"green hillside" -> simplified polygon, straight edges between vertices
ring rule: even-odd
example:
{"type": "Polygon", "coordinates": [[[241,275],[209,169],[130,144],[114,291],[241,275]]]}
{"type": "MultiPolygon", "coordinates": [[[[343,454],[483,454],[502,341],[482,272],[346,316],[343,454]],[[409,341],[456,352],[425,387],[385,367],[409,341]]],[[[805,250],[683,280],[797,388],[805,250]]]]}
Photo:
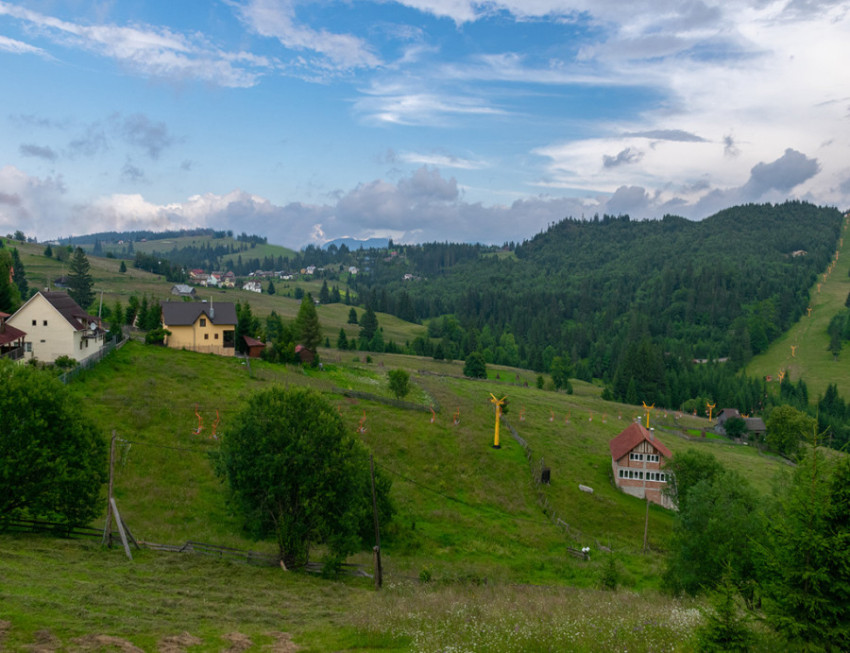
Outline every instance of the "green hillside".
{"type": "MultiPolygon", "coordinates": [[[[349,581],[339,590],[296,577],[273,590],[267,577],[281,572],[233,568],[234,563],[170,560],[168,554],[141,553],[130,567],[143,576],[125,591],[146,591],[151,581],[169,586],[178,579],[187,586],[179,605],[186,604],[193,635],[201,637],[209,651],[234,621],[228,616],[219,627],[198,616],[203,609],[194,603],[199,573],[217,580],[203,586],[220,598],[221,582],[254,584],[262,592],[299,601],[301,593],[319,593],[325,600],[305,599],[341,627],[334,629],[300,613],[288,616],[286,625],[315,650],[361,642],[354,648],[410,650],[410,639],[390,636],[389,627],[373,619],[375,609],[398,625],[410,618],[397,610],[396,599],[438,620],[455,618],[441,611],[448,599],[482,615],[501,606],[498,587],[525,604],[517,614],[529,616],[541,599],[530,590],[518,597],[514,584],[546,585],[552,601],[574,615],[582,607],[556,587],[588,588],[585,601],[606,601],[610,623],[629,622],[627,605],[595,593],[605,556],[602,546],[614,549],[625,585],[637,591],[637,614],[671,602],[656,595],[672,514],[653,505],[649,512],[649,553],[643,553],[645,503],[615,490],[609,478],[608,441],[643,410],[602,400],[596,387],[578,382],[574,396],[535,389],[527,371],[498,368],[500,380],[474,381],[460,377],[460,364],[396,355],[375,355],[369,365],[327,350],[325,370],[310,370],[223,358],[129,343],[68,386],[80,405],[106,433],[116,432],[118,445],[115,493],[122,515],[138,539],[175,545],[190,540],[270,552],[275,544],[245,539],[239,518],[228,506],[226,489],[214,475],[209,455],[218,445],[211,428],[224,437],[248,395],[272,384],[305,385],[321,391],[340,411],[347,426],[356,432],[365,414],[364,441],[393,482],[391,495],[397,507],[397,517],[381,532],[388,599],[370,594],[367,581],[349,581]],[[503,426],[501,450],[491,448],[494,422],[489,392],[510,397],[509,421],[534,452],[530,464],[522,449],[503,426]],[[386,373],[396,367],[410,370],[415,385],[407,409],[389,405],[386,373]],[[552,483],[538,492],[532,479],[541,457],[552,471],[552,483]],[[413,589],[409,582],[426,574],[435,581],[434,594],[413,589]],[[567,547],[592,549],[589,562],[567,555],[567,547]],[[374,399],[342,395],[345,390],[369,393],[374,399]],[[553,513],[570,526],[566,530],[552,524],[553,513]],[[593,495],[578,491],[579,483],[593,487],[593,495]],[[198,436],[196,409],[204,423],[198,436]],[[438,409],[435,424],[427,407],[438,409]]],[[[133,627],[128,604],[107,629],[98,619],[108,608],[93,598],[96,607],[71,625],[60,606],[33,603],[32,591],[0,593],[0,601],[20,641],[42,626],[64,637],[107,630],[142,643],[159,634],[174,633],[174,621],[165,615],[133,627]]],[[[691,447],[712,451],[728,466],[746,472],[764,493],[780,466],[750,448],[705,441],[688,442],[670,431],[678,430],[676,415],[659,412],[652,417],[661,438],[675,452],[691,447]]],[[[96,558],[90,548],[45,548],[40,542],[0,536],[4,557],[21,544],[32,551],[0,565],[0,574],[40,585],[28,571],[35,560],[50,568],[67,559],[76,569],[68,580],[78,585],[89,583],[96,558]]],[[[240,617],[238,629],[266,642],[273,620],[259,608],[240,617]]],[[[129,571],[112,553],[103,572],[117,584],[129,571]]],[[[657,633],[675,649],[688,635],[675,634],[668,615],[657,633]]],[[[704,427],[705,420],[683,416],[680,427],[704,427]]],[[[369,566],[371,557],[363,553],[352,560],[369,566]]],[[[584,650],[595,650],[590,632],[584,650]]],[[[544,619],[539,628],[553,627],[544,619]]]]}
{"type": "Polygon", "coordinates": [[[805,314],[773,343],[768,351],[753,358],[746,368],[746,374],[759,377],[770,375],[776,381],[782,369],[795,382],[802,378],[807,383],[813,400],[824,392],[828,384],[836,384],[842,397],[850,395],[850,357],[845,352],[836,360],[828,350],[829,340],[827,328],[832,317],[845,309],[845,302],[850,292],[850,242],[846,242],[850,217],[848,213],[843,227],[841,245],[836,254],[831,272],[819,275],[810,291],[812,314],[805,314]]]}

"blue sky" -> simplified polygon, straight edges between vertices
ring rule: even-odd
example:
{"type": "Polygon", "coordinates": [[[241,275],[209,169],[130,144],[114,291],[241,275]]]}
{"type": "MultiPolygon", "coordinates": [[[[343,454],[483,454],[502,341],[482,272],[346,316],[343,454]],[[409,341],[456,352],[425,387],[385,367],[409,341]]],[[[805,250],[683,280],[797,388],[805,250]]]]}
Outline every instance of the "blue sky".
{"type": "Polygon", "coordinates": [[[564,217],[610,213],[648,219],[672,213],[699,220],[729,205],[799,198],[847,209],[850,199],[850,2],[783,1],[561,0],[180,0],[0,0],[0,234],[19,229],[40,239],[109,230],[207,226],[267,235],[270,241],[295,247],[341,237],[391,236],[398,241],[520,241],[564,217]]]}

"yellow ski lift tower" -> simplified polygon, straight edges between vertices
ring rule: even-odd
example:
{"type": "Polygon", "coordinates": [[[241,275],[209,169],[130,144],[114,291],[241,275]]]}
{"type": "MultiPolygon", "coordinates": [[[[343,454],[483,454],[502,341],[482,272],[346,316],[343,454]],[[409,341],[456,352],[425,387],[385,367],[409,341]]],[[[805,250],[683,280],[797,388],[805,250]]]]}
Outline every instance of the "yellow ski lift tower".
{"type": "Polygon", "coordinates": [[[496,411],[494,441],[493,448],[500,448],[499,430],[501,413],[501,409],[505,402],[506,396],[498,399],[490,392],[491,399],[490,401],[496,406],[496,411]]]}

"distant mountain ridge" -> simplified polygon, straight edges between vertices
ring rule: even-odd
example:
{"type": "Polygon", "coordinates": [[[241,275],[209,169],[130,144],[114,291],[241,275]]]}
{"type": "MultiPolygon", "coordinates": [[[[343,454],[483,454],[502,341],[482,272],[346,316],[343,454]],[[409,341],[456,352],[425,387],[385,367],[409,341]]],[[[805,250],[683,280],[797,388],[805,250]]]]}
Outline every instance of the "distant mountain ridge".
{"type": "Polygon", "coordinates": [[[385,249],[389,247],[389,238],[379,238],[357,239],[349,237],[342,237],[330,241],[322,245],[322,250],[327,250],[332,246],[338,247],[345,245],[349,250],[368,249],[385,249]]]}

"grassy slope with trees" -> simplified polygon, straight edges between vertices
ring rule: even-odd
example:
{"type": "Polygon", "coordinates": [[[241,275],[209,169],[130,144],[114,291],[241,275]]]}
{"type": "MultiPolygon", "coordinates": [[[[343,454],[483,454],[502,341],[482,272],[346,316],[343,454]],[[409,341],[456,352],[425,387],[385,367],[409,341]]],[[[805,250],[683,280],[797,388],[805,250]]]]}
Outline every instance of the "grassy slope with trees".
{"type": "MultiPolygon", "coordinates": [[[[115,493],[123,516],[139,539],[177,544],[188,540],[273,551],[274,543],[248,540],[207,455],[218,446],[208,435],[219,410],[218,433],[226,435],[234,417],[256,391],[278,384],[312,387],[324,393],[339,408],[347,428],[356,431],[365,410],[367,431],[360,436],[393,481],[392,496],[399,512],[382,534],[389,599],[372,595],[363,582],[347,581],[332,598],[313,581],[285,576],[276,590],[257,570],[217,569],[199,561],[163,560],[163,554],[143,553],[134,566],[142,576],[124,591],[148,591],[153,583],[171,587],[170,573],[187,586],[165,604],[191,613],[188,622],[211,648],[241,614],[239,627],[260,642],[268,640],[273,620],[260,606],[248,614],[238,610],[214,627],[196,598],[208,588],[218,598],[222,587],[192,579],[192,574],[229,575],[229,583],[257,583],[265,600],[297,601],[301,592],[321,592],[325,602],[305,597],[305,603],[333,616],[328,624],[299,611],[286,611],[279,629],[289,630],[315,650],[348,645],[409,649],[411,640],[392,638],[387,623],[406,632],[440,634],[426,623],[454,623],[458,615],[442,611],[447,599],[479,620],[504,604],[495,597],[508,582],[596,587],[605,558],[596,543],[613,547],[621,582],[641,593],[615,599],[585,589],[584,600],[605,604],[611,630],[650,613],[661,623],[654,636],[669,642],[686,641],[696,617],[678,631],[669,616],[686,607],[656,594],[672,520],[669,512],[653,507],[650,513],[650,554],[641,554],[645,503],[617,492],[610,484],[607,444],[640,409],[601,401],[598,388],[578,382],[573,396],[523,386],[532,377],[525,372],[501,369],[504,381],[476,381],[459,378],[462,364],[378,354],[370,365],[347,360],[312,371],[253,361],[250,370],[239,361],[130,343],[73,382],[69,390],[105,432],[115,430],[120,438],[115,493]],[[545,491],[552,509],[573,528],[567,536],[549,522],[535,499],[530,467],[517,443],[504,432],[502,450],[492,450],[493,410],[487,399],[490,391],[508,395],[512,404],[508,419],[552,470],[554,482],[545,491]],[[407,368],[415,388],[406,400],[442,408],[434,425],[426,411],[413,411],[335,394],[334,387],[390,396],[387,372],[407,368]],[[594,548],[590,563],[567,556],[565,546],[594,548]],[[393,602],[397,600],[421,613],[415,624],[393,602]],[[425,574],[437,582],[417,590],[408,582],[425,574]],[[196,404],[204,422],[204,432],[197,436],[196,404]],[[667,618],[658,617],[655,601],[669,609],[667,618]],[[593,496],[578,491],[579,482],[594,487],[593,496]],[[450,423],[457,408],[462,416],[458,427],[450,423]],[[375,610],[388,621],[375,620],[375,610]]],[[[9,556],[17,546],[33,547],[47,568],[55,569],[64,555],[74,569],[66,578],[77,586],[95,583],[93,553],[89,548],[48,550],[37,540],[3,537],[5,577],[33,583],[31,591],[14,590],[0,595],[17,642],[31,641],[34,631],[46,627],[62,639],[105,630],[143,645],[154,637],[175,634],[173,619],[143,611],[142,625],[135,621],[133,607],[117,600],[118,618],[103,626],[104,601],[93,599],[83,618],[72,620],[60,601],[44,601],[40,592],[56,591],[57,577],[49,574],[38,584],[27,570],[38,555],[9,556]]],[[[751,470],[761,492],[766,492],[778,465],[750,448],[686,442],[668,434],[664,439],[674,452],[693,446],[713,450],[729,467],[751,470]]],[[[556,588],[548,591],[554,606],[568,610],[569,619],[549,613],[529,642],[579,616],[581,605],[556,588]]],[[[518,601],[527,601],[514,618],[498,627],[502,637],[521,618],[529,619],[544,599],[535,592],[504,589],[518,601]]],[[[110,556],[101,583],[122,584],[126,567],[110,556]]],[[[594,634],[582,626],[574,635],[592,651],[594,634]]],[[[682,418],[686,426],[700,426],[700,418],[682,418]]],[[[369,563],[365,553],[354,560],[369,563]]]]}

